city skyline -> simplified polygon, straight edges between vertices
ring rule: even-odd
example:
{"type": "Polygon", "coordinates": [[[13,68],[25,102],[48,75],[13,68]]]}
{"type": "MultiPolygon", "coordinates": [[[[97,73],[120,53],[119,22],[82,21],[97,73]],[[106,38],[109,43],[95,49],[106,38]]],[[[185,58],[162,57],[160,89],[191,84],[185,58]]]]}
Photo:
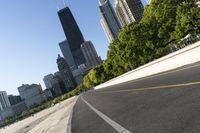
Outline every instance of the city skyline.
{"type": "MultiPolygon", "coordinates": [[[[57,68],[55,61],[57,54],[61,53],[58,44],[60,41],[65,39],[57,14],[57,4],[61,9],[63,6],[62,1],[53,1],[53,2],[41,1],[28,2],[24,0],[22,2],[23,4],[11,1],[1,3],[1,11],[0,15],[2,16],[3,20],[0,24],[1,31],[0,32],[0,39],[1,43],[0,58],[1,62],[0,79],[2,82],[0,89],[2,91],[7,91],[8,94],[18,94],[17,87],[23,84],[40,83],[45,90],[44,85],[42,80],[44,75],[55,72],[57,68]],[[10,11],[10,8],[14,9],[16,12],[10,11]],[[30,7],[27,5],[31,5],[30,7]]],[[[98,10],[98,1],[86,2],[84,6],[89,5],[88,4],[92,5],[90,9],[87,10],[79,4],[80,0],[78,1],[70,1],[66,3],[70,7],[79,26],[84,35],[86,40],[92,40],[99,55],[104,59],[106,58],[106,53],[108,49],[108,43],[100,24],[99,21],[100,18],[98,10]],[[97,35],[93,34],[96,33],[97,35]]]]}

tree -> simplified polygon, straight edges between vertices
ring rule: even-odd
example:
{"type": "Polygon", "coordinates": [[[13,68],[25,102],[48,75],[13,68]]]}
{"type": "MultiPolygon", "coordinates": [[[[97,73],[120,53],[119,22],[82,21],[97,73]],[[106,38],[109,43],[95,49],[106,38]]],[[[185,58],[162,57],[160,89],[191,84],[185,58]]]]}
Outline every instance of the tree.
{"type": "Polygon", "coordinates": [[[139,22],[135,22],[125,26],[122,28],[117,38],[109,45],[109,49],[107,55],[107,59],[100,65],[90,71],[88,75],[84,79],[84,85],[89,88],[102,83],[106,81],[138,67],[163,56],[169,53],[171,45],[177,42],[182,38],[188,34],[196,35],[200,33],[200,11],[199,9],[193,0],[152,0],[151,4],[146,6],[144,12],[142,20],[139,22]]]}
{"type": "Polygon", "coordinates": [[[175,31],[171,34],[171,38],[178,40],[184,37],[188,34],[196,35],[196,34],[200,33],[200,8],[199,8],[194,0],[187,0],[183,2],[177,7],[176,15],[177,13],[176,20],[177,20],[176,23],[175,31]]]}

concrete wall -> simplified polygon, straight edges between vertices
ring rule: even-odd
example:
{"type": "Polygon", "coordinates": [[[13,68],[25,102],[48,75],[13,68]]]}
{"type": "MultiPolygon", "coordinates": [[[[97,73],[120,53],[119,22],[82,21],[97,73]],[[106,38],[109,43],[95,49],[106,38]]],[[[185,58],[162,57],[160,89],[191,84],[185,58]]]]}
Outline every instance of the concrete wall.
{"type": "Polygon", "coordinates": [[[95,90],[122,83],[126,82],[140,78],[156,74],[174,69],[182,66],[194,63],[200,61],[200,41],[199,41],[180,50],[175,52],[156,60],[149,63],[136,69],[122,75],[109,81],[102,84],[98,86],[94,87],[95,90]]]}

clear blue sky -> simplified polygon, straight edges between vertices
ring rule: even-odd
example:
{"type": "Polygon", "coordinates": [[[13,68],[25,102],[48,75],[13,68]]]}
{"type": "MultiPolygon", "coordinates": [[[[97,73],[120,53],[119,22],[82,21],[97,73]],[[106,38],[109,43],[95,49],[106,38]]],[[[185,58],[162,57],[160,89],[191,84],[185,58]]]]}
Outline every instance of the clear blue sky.
{"type": "MultiPolygon", "coordinates": [[[[57,54],[61,53],[57,42],[63,41],[65,38],[59,19],[57,15],[58,7],[61,8],[63,7],[63,0],[1,0],[0,9],[0,91],[7,91],[8,94],[18,94],[17,87],[23,84],[40,83],[44,88],[44,84],[42,80],[44,76],[50,73],[53,73],[57,71],[57,66],[56,62],[57,54]]],[[[108,42],[99,22],[98,0],[68,0],[67,4],[70,8],[86,40],[90,40],[93,42],[98,53],[105,60],[108,47],[108,42]]]]}

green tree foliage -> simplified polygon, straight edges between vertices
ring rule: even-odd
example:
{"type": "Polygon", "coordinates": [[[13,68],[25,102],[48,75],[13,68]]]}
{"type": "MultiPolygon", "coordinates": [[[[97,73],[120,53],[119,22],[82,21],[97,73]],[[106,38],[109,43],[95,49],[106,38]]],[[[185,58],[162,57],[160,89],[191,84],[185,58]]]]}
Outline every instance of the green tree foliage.
{"type": "Polygon", "coordinates": [[[186,1],[180,4],[177,8],[176,15],[177,13],[176,20],[177,20],[176,23],[175,31],[171,35],[171,37],[177,39],[177,40],[182,38],[182,37],[187,35],[188,34],[196,35],[196,34],[200,33],[200,8],[199,8],[194,0],[186,0],[186,1]]]}
{"type": "Polygon", "coordinates": [[[195,35],[200,33],[200,9],[196,4],[195,0],[152,0],[151,4],[146,6],[144,12],[142,20],[139,22],[132,23],[123,27],[119,35],[109,46],[109,50],[107,54],[107,59],[100,65],[90,71],[88,75],[84,79],[83,85],[84,84],[86,88],[90,88],[122,74],[163,56],[170,52],[170,46],[175,43],[179,41],[188,34],[195,35]]]}

